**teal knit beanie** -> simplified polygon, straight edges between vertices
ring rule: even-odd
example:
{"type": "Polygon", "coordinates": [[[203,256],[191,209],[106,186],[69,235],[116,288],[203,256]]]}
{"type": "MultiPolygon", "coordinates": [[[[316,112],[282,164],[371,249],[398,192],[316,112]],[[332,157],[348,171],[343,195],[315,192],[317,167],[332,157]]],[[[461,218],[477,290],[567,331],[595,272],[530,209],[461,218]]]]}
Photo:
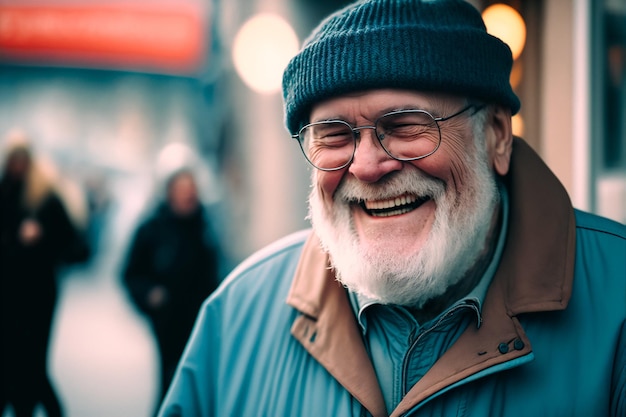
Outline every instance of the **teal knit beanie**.
{"type": "Polygon", "coordinates": [[[512,55],[508,46],[499,39],[487,33],[480,14],[470,3],[461,0],[366,0],[354,3],[327,17],[304,42],[302,49],[289,63],[283,74],[283,96],[286,126],[291,133],[296,133],[308,120],[312,106],[322,100],[352,92],[383,88],[392,88],[450,93],[505,105],[515,114],[520,109],[520,102],[510,86],[509,79],[512,66],[512,55]]]}

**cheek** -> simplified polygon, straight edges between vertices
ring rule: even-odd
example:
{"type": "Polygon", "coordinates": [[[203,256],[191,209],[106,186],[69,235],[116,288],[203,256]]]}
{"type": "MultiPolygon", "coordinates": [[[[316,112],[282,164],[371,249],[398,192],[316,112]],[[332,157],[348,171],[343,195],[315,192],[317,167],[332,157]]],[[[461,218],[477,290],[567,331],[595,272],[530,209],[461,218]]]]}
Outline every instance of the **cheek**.
{"type": "Polygon", "coordinates": [[[342,170],[329,172],[319,171],[316,172],[313,177],[313,183],[318,190],[320,196],[324,204],[328,205],[332,204],[334,194],[342,179],[346,169],[342,170]]]}
{"type": "Polygon", "coordinates": [[[471,167],[468,161],[468,155],[475,150],[468,144],[471,139],[458,136],[450,135],[442,139],[442,143],[439,149],[432,155],[422,160],[415,161],[413,164],[422,171],[433,177],[443,180],[448,188],[458,189],[462,187],[471,173],[471,167]]]}

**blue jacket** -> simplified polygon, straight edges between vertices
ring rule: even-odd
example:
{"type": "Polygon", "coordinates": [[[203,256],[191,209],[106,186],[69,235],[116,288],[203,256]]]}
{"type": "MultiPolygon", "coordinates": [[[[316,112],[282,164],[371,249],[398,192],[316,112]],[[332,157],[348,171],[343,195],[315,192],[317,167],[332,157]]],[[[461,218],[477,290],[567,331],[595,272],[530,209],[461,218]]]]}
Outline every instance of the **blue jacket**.
{"type": "MultiPolygon", "coordinates": [[[[481,326],[470,325],[459,338],[406,394],[391,416],[626,416],[626,226],[573,209],[564,188],[524,141],[515,140],[511,171],[505,180],[511,197],[507,240],[499,267],[484,300],[481,326]]],[[[384,400],[345,289],[337,282],[313,232],[303,230],[258,252],[237,268],[203,306],[192,335],[161,410],[159,416],[303,417],[387,415],[384,400]]]]}

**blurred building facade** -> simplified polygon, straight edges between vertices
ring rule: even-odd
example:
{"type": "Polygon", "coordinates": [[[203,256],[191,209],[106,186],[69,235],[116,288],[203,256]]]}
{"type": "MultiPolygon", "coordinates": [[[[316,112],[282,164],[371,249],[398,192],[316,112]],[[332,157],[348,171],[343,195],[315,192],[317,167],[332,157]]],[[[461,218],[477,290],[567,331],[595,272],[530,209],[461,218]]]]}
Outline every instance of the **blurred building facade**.
{"type": "MultiPolygon", "coordinates": [[[[522,101],[523,135],[544,158],[567,188],[576,206],[626,223],[626,3],[622,0],[578,0],[520,1],[506,2],[520,12],[527,25],[526,47],[514,65],[513,83],[522,101]]],[[[491,2],[481,2],[483,8],[491,2]]]]}

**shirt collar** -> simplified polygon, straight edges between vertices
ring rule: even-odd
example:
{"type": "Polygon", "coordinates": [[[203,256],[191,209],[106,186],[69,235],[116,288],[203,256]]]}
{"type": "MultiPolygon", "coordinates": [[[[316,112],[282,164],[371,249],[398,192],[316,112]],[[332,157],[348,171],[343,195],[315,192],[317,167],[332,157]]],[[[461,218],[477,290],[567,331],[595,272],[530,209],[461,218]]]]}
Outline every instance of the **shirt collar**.
{"type": "MultiPolygon", "coordinates": [[[[474,308],[477,313],[477,328],[482,322],[481,312],[483,302],[490,284],[498,267],[505,243],[507,235],[507,229],[509,214],[509,202],[508,193],[506,188],[498,179],[497,184],[500,197],[502,212],[500,229],[493,257],[489,263],[481,279],[474,289],[468,294],[454,303],[432,321],[436,321],[441,317],[447,314],[451,310],[463,306],[469,306],[474,308]]],[[[353,310],[363,333],[365,334],[367,330],[367,318],[365,312],[371,305],[380,304],[376,300],[361,294],[349,290],[349,299],[353,310]]]]}

